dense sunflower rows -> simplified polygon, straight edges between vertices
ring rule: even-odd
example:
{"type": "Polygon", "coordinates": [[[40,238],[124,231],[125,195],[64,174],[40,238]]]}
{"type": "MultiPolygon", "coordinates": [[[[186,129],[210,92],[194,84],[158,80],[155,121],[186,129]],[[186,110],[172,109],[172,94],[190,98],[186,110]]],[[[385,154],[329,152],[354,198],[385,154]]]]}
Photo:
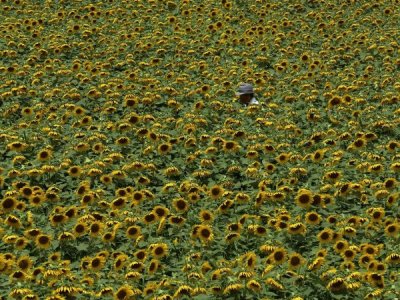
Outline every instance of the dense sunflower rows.
{"type": "Polygon", "coordinates": [[[400,91],[399,1],[265,1],[221,0],[49,1],[1,0],[0,5],[0,117],[0,295],[1,299],[47,300],[70,299],[293,299],[399,299],[399,253],[400,91]],[[244,108],[236,100],[234,94],[239,82],[253,83],[261,105],[244,108]]]}

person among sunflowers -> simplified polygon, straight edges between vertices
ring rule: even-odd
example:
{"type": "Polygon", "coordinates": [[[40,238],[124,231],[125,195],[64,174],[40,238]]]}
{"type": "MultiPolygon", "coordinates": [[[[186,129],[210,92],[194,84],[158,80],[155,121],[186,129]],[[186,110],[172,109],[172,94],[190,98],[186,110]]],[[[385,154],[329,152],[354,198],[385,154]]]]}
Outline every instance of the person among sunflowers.
{"type": "Polygon", "coordinates": [[[255,97],[253,87],[251,84],[247,83],[241,83],[236,94],[239,98],[239,102],[245,106],[258,105],[259,103],[255,97]]]}

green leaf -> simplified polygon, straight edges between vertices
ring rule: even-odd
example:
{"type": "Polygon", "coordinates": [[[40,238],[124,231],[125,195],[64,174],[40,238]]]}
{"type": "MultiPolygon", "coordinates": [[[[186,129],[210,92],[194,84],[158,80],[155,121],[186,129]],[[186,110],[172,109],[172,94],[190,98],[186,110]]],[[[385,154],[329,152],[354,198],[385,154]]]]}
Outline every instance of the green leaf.
{"type": "Polygon", "coordinates": [[[82,251],[87,251],[89,247],[89,245],[85,243],[81,243],[83,244],[79,244],[77,247],[77,250],[82,251]]]}

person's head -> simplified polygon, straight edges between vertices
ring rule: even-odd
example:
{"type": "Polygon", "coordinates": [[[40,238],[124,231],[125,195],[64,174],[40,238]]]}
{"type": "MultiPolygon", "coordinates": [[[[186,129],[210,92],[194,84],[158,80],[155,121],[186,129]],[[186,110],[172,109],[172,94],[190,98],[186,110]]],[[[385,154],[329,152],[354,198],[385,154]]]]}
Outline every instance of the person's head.
{"type": "Polygon", "coordinates": [[[254,92],[253,87],[251,84],[245,83],[243,83],[239,86],[238,91],[236,94],[239,98],[239,101],[243,104],[248,104],[253,97],[254,97],[254,92]]]}

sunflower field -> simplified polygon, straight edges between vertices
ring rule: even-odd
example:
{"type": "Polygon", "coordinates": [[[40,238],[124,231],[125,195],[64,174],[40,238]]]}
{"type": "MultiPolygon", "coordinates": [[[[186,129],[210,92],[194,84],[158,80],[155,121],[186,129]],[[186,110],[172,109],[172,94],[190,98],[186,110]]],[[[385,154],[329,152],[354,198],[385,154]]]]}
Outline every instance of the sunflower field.
{"type": "Polygon", "coordinates": [[[157,300],[180,299],[208,300],[215,299],[400,299],[400,43],[400,0],[291,0],[106,0],[102,1],[74,0],[0,0],[0,299],[36,300],[91,299],[148,299],[157,300]],[[234,93],[242,82],[253,84],[259,105],[244,107],[237,100],[234,93]]]}

